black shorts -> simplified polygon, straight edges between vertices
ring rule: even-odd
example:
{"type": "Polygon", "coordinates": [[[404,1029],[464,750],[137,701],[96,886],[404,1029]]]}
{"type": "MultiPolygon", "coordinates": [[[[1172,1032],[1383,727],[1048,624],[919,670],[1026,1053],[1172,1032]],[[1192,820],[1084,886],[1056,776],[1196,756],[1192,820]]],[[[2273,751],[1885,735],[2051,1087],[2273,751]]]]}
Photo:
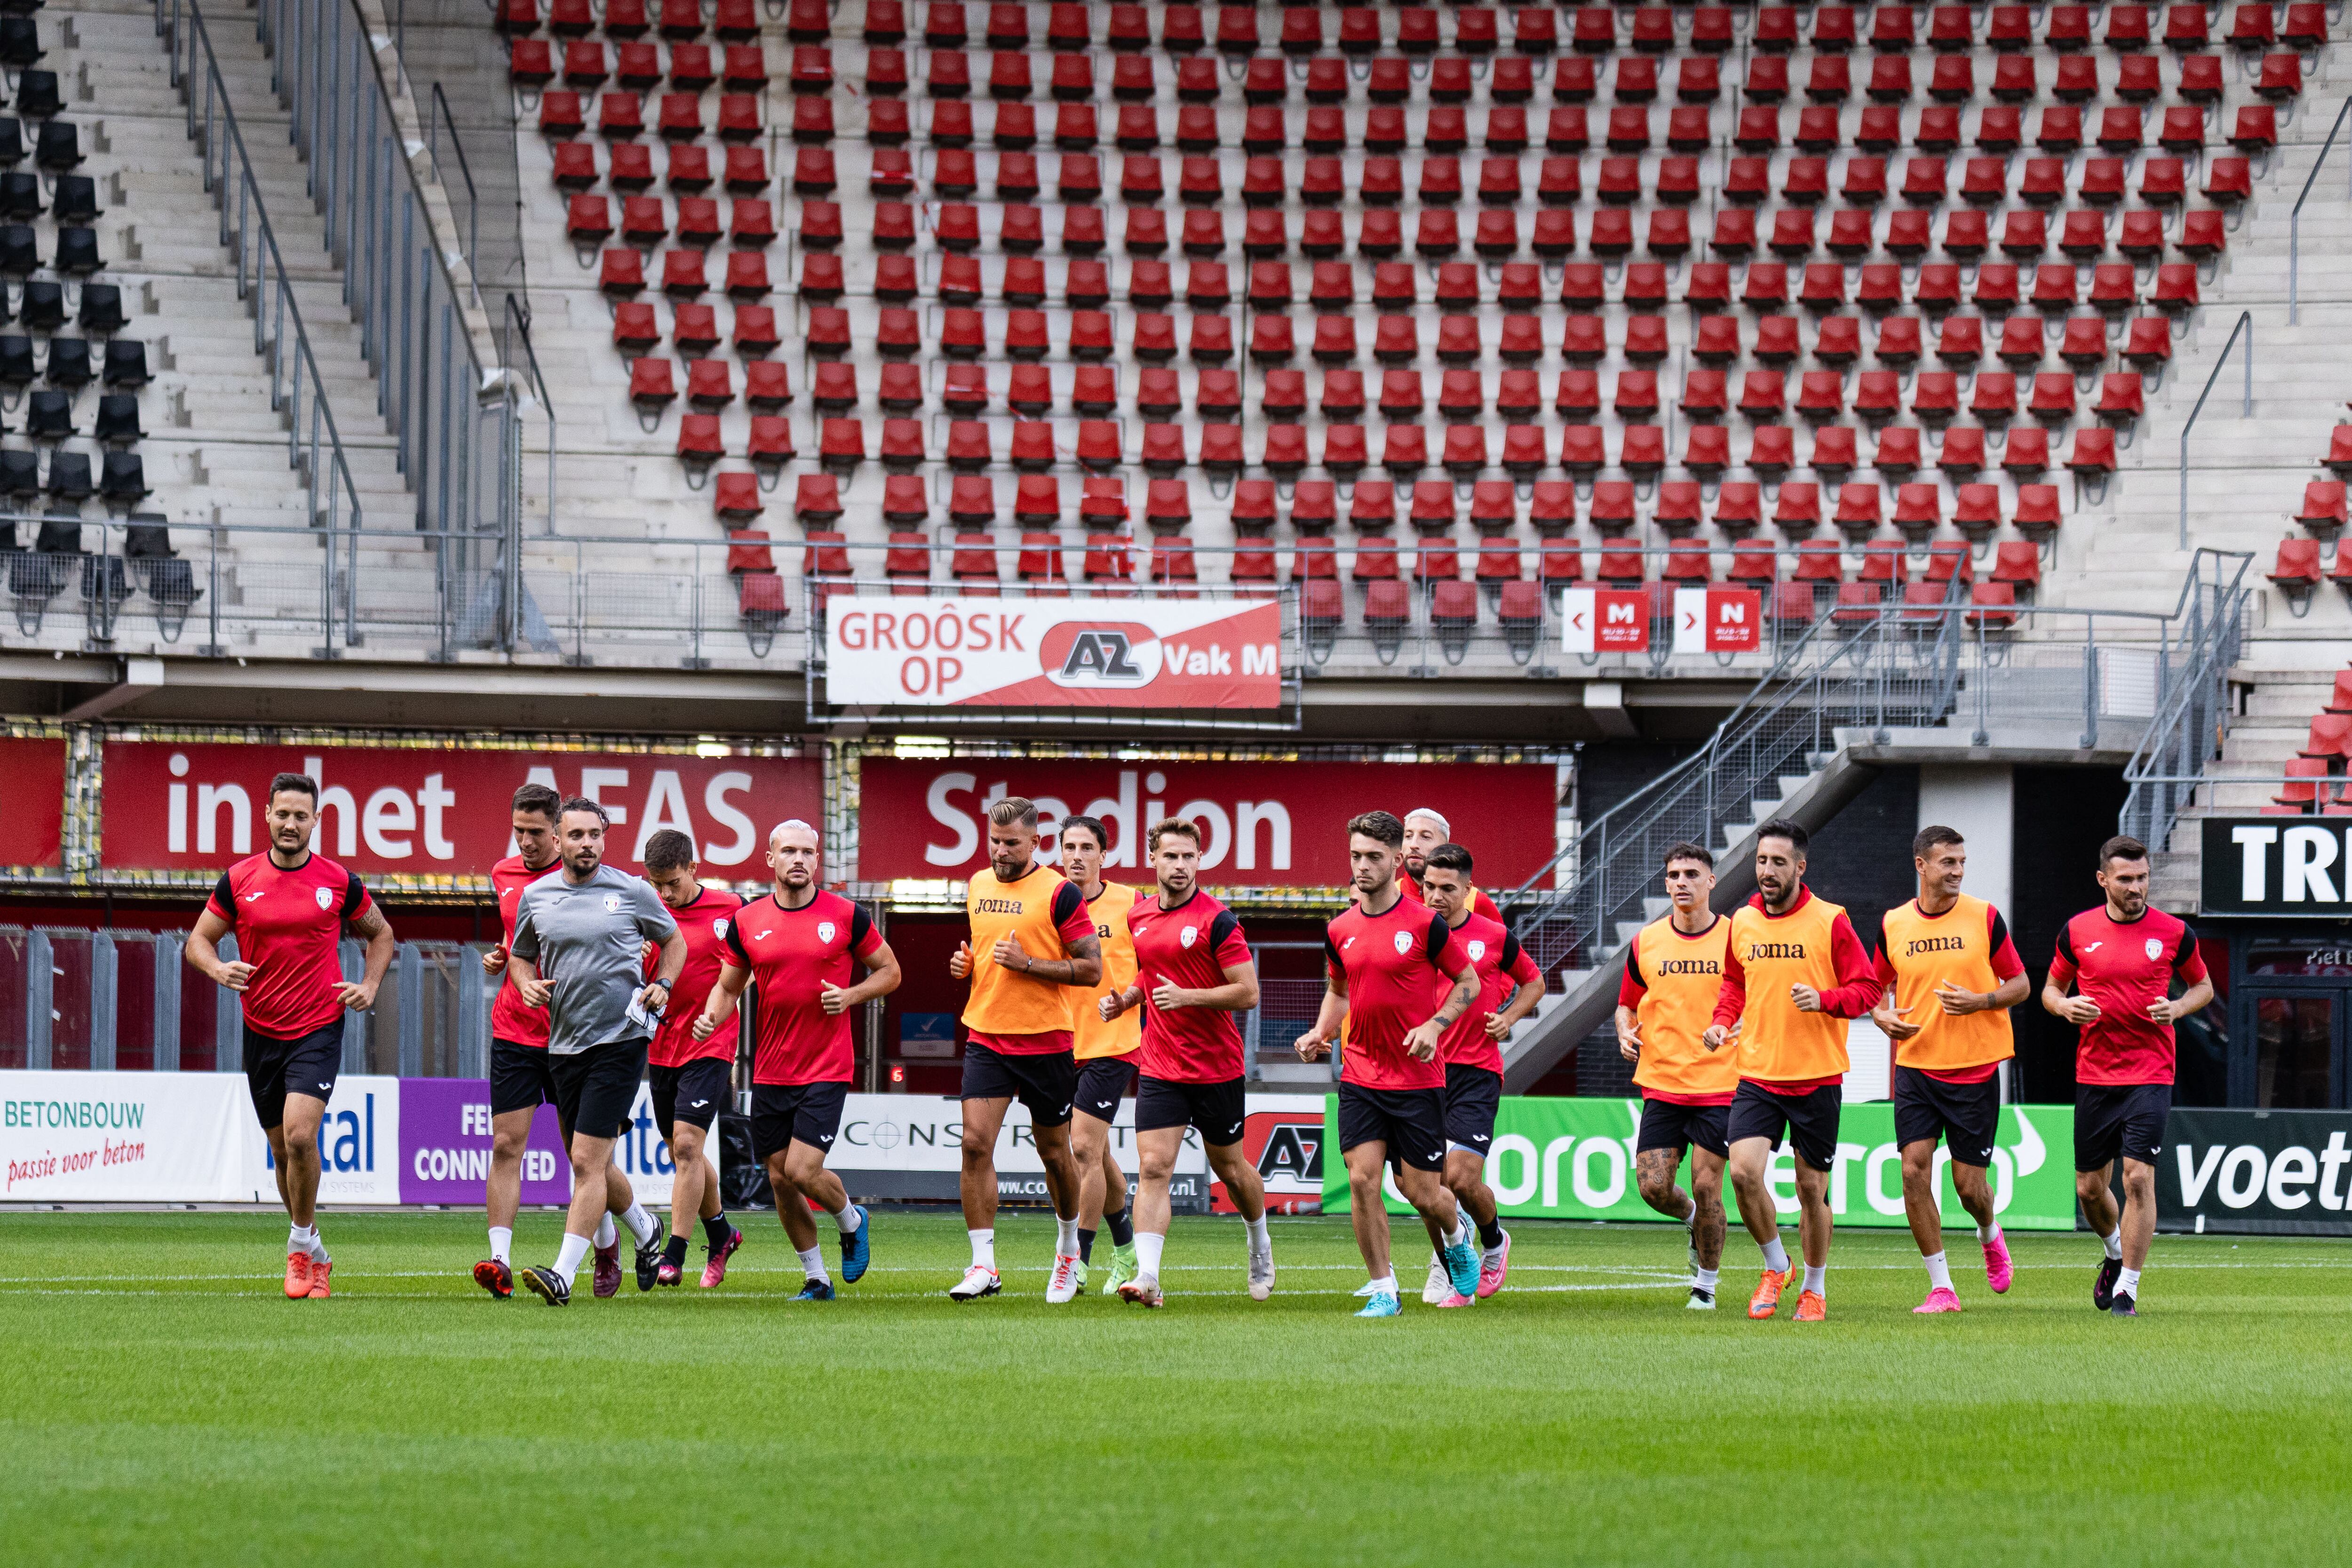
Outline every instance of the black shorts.
{"type": "Polygon", "coordinates": [[[550,1055],[557,1110],[568,1140],[575,1135],[606,1139],[616,1138],[628,1122],[637,1087],[644,1076],[650,1041],[643,1038],[607,1042],[572,1055],[550,1055]]]}
{"type": "Polygon", "coordinates": [[[1077,1062],[1074,1102],[1076,1110],[1108,1123],[1115,1120],[1119,1100],[1126,1095],[1135,1065],[1129,1055],[1085,1059],[1077,1062]]]}
{"type": "Polygon", "coordinates": [[[1427,1171],[1442,1170],[1445,1153],[1445,1110],[1442,1089],[1379,1089],[1342,1080],[1338,1092],[1338,1121],[1342,1153],[1360,1145],[1377,1142],[1386,1146],[1388,1159],[1427,1171]]]}
{"type": "Polygon", "coordinates": [[[1448,1064],[1444,1096],[1444,1130],[1449,1143],[1484,1158],[1490,1153],[1502,1087],[1501,1074],[1483,1068],[1459,1064],[1448,1064]]]}
{"type": "Polygon", "coordinates": [[[1990,1167],[1997,1130],[2000,1094],[1998,1074],[1979,1083],[1958,1083],[1937,1079],[1915,1067],[1895,1067],[1893,1097],[1895,1140],[1899,1149],[1923,1140],[1932,1143],[1941,1132],[1955,1163],[1979,1168],[1990,1167]]]}
{"type": "Polygon", "coordinates": [[[1171,1080],[1142,1076],[1136,1099],[1135,1127],[1138,1131],[1190,1126],[1198,1130],[1206,1145],[1224,1148],[1241,1142],[1246,1117],[1246,1079],[1241,1077],[1220,1082],[1203,1083],[1171,1080]]]}
{"type": "Polygon", "coordinates": [[[681,1121],[707,1131],[725,1108],[731,1091],[731,1058],[699,1058],[677,1067],[653,1066],[649,1067],[650,1096],[657,1130],[667,1140],[674,1126],[681,1121]]]}
{"type": "Polygon", "coordinates": [[[2078,1086],[2074,1119],[2075,1168],[2078,1173],[2100,1171],[2112,1163],[2119,1157],[2154,1165],[2161,1150],[2173,1089],[2168,1084],[2116,1086],[2078,1086]]]}
{"type": "Polygon", "coordinates": [[[282,1126],[286,1100],[289,1094],[308,1095],[324,1101],[331,1099],[340,1070],[342,1050],[343,1023],[338,1021],[292,1040],[260,1034],[247,1026],[243,1031],[243,1062],[252,1102],[264,1131],[282,1126]]]}
{"type": "Polygon", "coordinates": [[[1793,1144],[1798,1157],[1811,1169],[1827,1173],[1835,1162],[1843,1094],[1842,1085],[1830,1084],[1799,1095],[1778,1094],[1744,1079],[1738,1084],[1727,1119],[1727,1143],[1764,1136],[1778,1146],[1784,1135],[1793,1144]]]}
{"type": "Polygon", "coordinates": [[[1728,1155],[1729,1105],[1688,1105],[1645,1096],[1636,1142],[1636,1154],[1654,1149],[1673,1149],[1679,1157],[1685,1148],[1695,1146],[1722,1158],[1728,1155]]]}
{"type": "Polygon", "coordinates": [[[1035,1054],[1003,1054],[977,1042],[967,1042],[962,1066],[961,1100],[1019,1099],[1029,1110],[1033,1126],[1048,1128],[1065,1126],[1070,1121],[1076,1095],[1078,1068],[1071,1050],[1035,1054]]]}
{"type": "Polygon", "coordinates": [[[754,1084],[752,1090],[750,1131],[754,1154],[762,1165],[796,1141],[828,1152],[837,1135],[850,1085],[843,1080],[785,1086],[754,1084]]]}
{"type": "Polygon", "coordinates": [[[491,1112],[494,1117],[520,1110],[531,1110],[556,1099],[550,1053],[546,1047],[493,1038],[490,1061],[491,1112]]]}

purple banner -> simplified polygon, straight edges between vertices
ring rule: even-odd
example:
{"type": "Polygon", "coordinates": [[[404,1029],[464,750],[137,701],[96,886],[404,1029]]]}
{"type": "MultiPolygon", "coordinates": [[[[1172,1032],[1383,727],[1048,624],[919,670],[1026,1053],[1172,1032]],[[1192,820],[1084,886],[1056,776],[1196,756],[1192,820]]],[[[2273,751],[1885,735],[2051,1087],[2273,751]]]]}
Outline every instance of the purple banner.
{"type": "MultiPolygon", "coordinates": [[[[401,1081],[400,1117],[402,1160],[398,1177],[401,1204],[478,1205],[482,1202],[492,1143],[488,1082],[482,1079],[408,1079],[401,1081]]],[[[571,1182],[553,1106],[542,1104],[535,1113],[524,1157],[520,1200],[525,1205],[560,1205],[569,1202],[571,1182]]]]}

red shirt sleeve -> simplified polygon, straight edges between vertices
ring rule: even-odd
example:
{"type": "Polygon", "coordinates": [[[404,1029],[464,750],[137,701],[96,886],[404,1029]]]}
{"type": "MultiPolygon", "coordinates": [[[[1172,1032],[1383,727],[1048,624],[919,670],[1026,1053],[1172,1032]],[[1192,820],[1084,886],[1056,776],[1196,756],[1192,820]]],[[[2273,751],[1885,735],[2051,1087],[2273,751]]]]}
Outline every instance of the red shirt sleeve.
{"type": "Polygon", "coordinates": [[[1056,893],[1052,911],[1058,931],[1066,944],[1095,936],[1096,928],[1087,910],[1084,899],[1074,884],[1066,882],[1056,893]]]}
{"type": "MultiPolygon", "coordinates": [[[[1998,979],[2004,982],[2023,973],[2024,967],[2002,917],[1998,910],[1988,905],[1988,934],[1992,949],[1990,965],[1998,979]]],[[[1882,976],[1885,961],[1882,953],[1882,976]]]]}
{"type": "Polygon", "coordinates": [[[880,932],[862,906],[854,906],[850,950],[854,955],[862,958],[870,957],[882,944],[880,932]]]}
{"type": "Polygon", "coordinates": [[[1745,1010],[1745,981],[1744,969],[1734,948],[1727,942],[1723,963],[1723,975],[1711,1023],[1727,1027],[1738,1021],[1745,1010]]]}
{"type": "Polygon", "coordinates": [[[2056,942],[2052,962],[2048,973],[2048,983],[2063,989],[2073,983],[2077,974],[2077,966],[2072,946],[2071,922],[2063,927],[2056,942]]]}
{"type": "Polygon", "coordinates": [[[236,925],[236,896],[228,873],[223,873],[207,901],[206,911],[220,919],[234,929],[236,925]]]}
{"type": "Polygon", "coordinates": [[[373,905],[373,898],[356,875],[347,875],[346,891],[341,901],[341,918],[347,921],[356,920],[364,915],[373,905]]]}
{"type": "Polygon", "coordinates": [[[2185,984],[2192,986],[2208,979],[2209,972],[2193,931],[2184,924],[2181,934],[2179,951],[2174,965],[2174,971],[2185,984]]]}
{"type": "Polygon", "coordinates": [[[1822,1012],[1833,1016],[1853,1018],[1871,1011],[1885,989],[1870,953],[1862,942],[1848,916],[1841,912],[1834,920],[1832,931],[1832,963],[1840,985],[1822,994],[1822,1012]]]}
{"type": "Polygon", "coordinates": [[[1617,999],[1617,1005],[1629,1008],[1636,1008],[1646,994],[1646,984],[1640,975],[1638,944],[1638,933],[1628,945],[1623,971],[1617,999]]]}
{"type": "Polygon", "coordinates": [[[1883,944],[1874,961],[1874,974],[1884,994],[1885,989],[1895,984],[1897,978],[1886,946],[1883,944]]]}
{"type": "Polygon", "coordinates": [[[1526,950],[1518,944],[1514,935],[1507,934],[1502,969],[1516,984],[1532,984],[1540,982],[1541,970],[1526,950]]]}
{"type": "Polygon", "coordinates": [[[1474,911],[1499,923],[1505,923],[1498,907],[1484,889],[1479,889],[1475,894],[1473,906],[1474,911]]]}
{"type": "Polygon", "coordinates": [[[1252,955],[1238,920],[1230,910],[1221,912],[1213,925],[1213,954],[1220,966],[1228,968],[1252,963],[1252,955]]]}

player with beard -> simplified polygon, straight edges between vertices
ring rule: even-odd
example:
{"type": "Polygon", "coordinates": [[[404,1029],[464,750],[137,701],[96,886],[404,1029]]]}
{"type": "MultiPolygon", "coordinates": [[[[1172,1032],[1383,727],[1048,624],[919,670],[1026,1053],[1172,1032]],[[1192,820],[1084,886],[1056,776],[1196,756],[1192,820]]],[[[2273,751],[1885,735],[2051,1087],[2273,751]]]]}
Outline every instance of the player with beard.
{"type": "Polygon", "coordinates": [[[998,1191],[992,1151],[1014,1096],[1026,1106],[1057,1224],[1055,1253],[1045,1296],[1050,1304],[1066,1303],[1077,1293],[1080,1183],[1070,1134],[1077,1077],[1066,987],[1096,990],[1103,976],[1102,945],[1076,887],[1035,859],[1038,812],[1033,801],[1018,796],[998,800],[988,811],[989,866],[968,882],[967,908],[971,935],[948,963],[951,978],[970,981],[961,1089],[961,1200],[973,1260],[948,1296],[964,1303],[1000,1293],[1001,1282],[993,1254],[998,1191]]]}
{"type": "Polygon", "coordinates": [[[1134,887],[1106,882],[1102,874],[1108,830],[1099,819],[1083,815],[1064,817],[1059,829],[1062,874],[1078,889],[1102,947],[1104,974],[1097,991],[1070,990],[1074,1053],[1079,1068],[1070,1138],[1081,1184],[1078,1284],[1084,1290],[1097,1234],[1107,1226],[1112,1234],[1112,1268],[1105,1289],[1114,1290],[1137,1275],[1137,1258],[1126,1178],[1113,1147],[1113,1127],[1119,1100],[1125,1097],[1141,1039],[1140,1018],[1114,1012],[1106,1016],[1098,1004],[1122,994],[1136,976],[1136,960],[1128,920],[1140,895],[1134,887]]]}
{"type": "MultiPolygon", "coordinates": [[[[1407,898],[1417,902],[1426,902],[1423,893],[1428,854],[1436,847],[1451,842],[1450,821],[1432,807],[1414,808],[1404,818],[1404,858],[1397,884],[1407,898]]],[[[1504,924],[1500,910],[1483,889],[1474,889],[1473,914],[1504,924]]]]}
{"type": "MultiPolygon", "coordinates": [[[[738,1031],[731,1018],[706,1038],[692,1032],[726,959],[730,922],[744,902],[731,891],[702,884],[692,842],[682,831],[665,829],[651,835],[642,854],[646,878],[672,914],[687,942],[687,958],[648,1054],[652,1107],[656,1126],[669,1147],[675,1173],[670,1232],[655,1278],[657,1285],[674,1287],[682,1281],[684,1261],[698,1219],[706,1241],[707,1261],[698,1282],[701,1289],[715,1289],[725,1278],[728,1261],[744,1238],[724,1213],[718,1172],[704,1152],[710,1127],[730,1098],[738,1031]]],[[[657,952],[648,951],[648,963],[658,963],[657,952]]]]}
{"type": "Polygon", "coordinates": [[[289,1300],[330,1297],[331,1259],[317,1231],[316,1201],[321,1169],[317,1135],[342,1062],[343,1013],[370,1008],[396,947],[390,926],[356,876],[310,848],[318,816],[316,783],[304,774],[279,773],[271,780],[265,806],[269,849],[236,862],[219,880],[184,947],[188,961],[197,971],[239,995],[243,1026],[241,1058],[252,1102],[269,1145],[278,1191],[291,1221],[283,1290],[289,1300]],[[346,926],[367,942],[363,976],[355,982],[341,978],[338,944],[346,926]],[[234,932],[240,946],[236,962],[222,961],[216,944],[234,932]]]}
{"type": "Polygon", "coordinates": [[[1259,994],[1255,963],[1236,916],[1197,886],[1201,830],[1190,819],[1170,818],[1152,826],[1147,838],[1158,889],[1129,913],[1137,972],[1131,984],[1100,999],[1097,1010],[1107,1022],[1139,1008],[1143,1014],[1136,1124],[1140,1175],[1136,1201],[1137,1278],[1116,1288],[1123,1300],[1154,1309],[1163,1304],[1159,1275],[1171,1215],[1170,1184],[1187,1126],[1200,1131],[1211,1167],[1246,1224],[1247,1286],[1253,1300],[1266,1300],[1276,1281],[1262,1179],[1242,1147],[1246,1117],[1245,1043],[1233,1016],[1256,1006],[1259,994]]]}

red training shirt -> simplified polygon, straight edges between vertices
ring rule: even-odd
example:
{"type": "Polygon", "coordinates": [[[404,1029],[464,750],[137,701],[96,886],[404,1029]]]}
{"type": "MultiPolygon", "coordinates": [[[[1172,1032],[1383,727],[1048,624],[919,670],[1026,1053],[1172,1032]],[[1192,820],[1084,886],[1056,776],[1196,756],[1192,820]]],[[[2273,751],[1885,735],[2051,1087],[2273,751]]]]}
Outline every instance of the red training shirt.
{"type": "Polygon", "coordinates": [[[1444,1053],[1424,1063],[1410,1057],[1403,1044],[1405,1034],[1429,1020],[1444,1004],[1454,986],[1453,975],[1472,965],[1466,951],[1444,921],[1425,906],[1402,897],[1379,915],[1367,914],[1360,901],[1328,922],[1326,943],[1327,969],[1346,983],[1348,1006],[1341,1081],[1384,1091],[1442,1088],[1445,1081],[1444,1053]]]}
{"type": "Polygon", "coordinates": [[[2168,1085],[2175,1081],[2176,1039],[2173,1026],[2156,1023],[2147,1016],[2147,1007],[2167,997],[2173,976],[2192,986],[2209,977],[2192,931],[2179,919],[2150,906],[2132,922],[2116,921],[2105,903],[2072,917],[2058,938],[2048,980],[2063,988],[2070,984],[2101,1008],[2100,1017],[2080,1030],[2076,1075],[2078,1084],[2096,1086],[2168,1085]]]}
{"type": "Polygon", "coordinates": [[[1139,1066],[1143,1076],[1174,1082],[1222,1084],[1245,1075],[1244,1042],[1233,1012],[1197,1006],[1162,1012],[1151,1003],[1151,992],[1163,984],[1184,989],[1209,989],[1227,984],[1224,969],[1252,962],[1237,915],[1197,887],[1182,903],[1163,907],[1157,893],[1139,900],[1129,911],[1128,925],[1137,962],[1136,984],[1143,992],[1144,1020],[1139,1066]]]}
{"type": "MultiPolygon", "coordinates": [[[[716,1027],[707,1041],[696,1041],[691,1031],[730,953],[725,944],[730,919],[744,904],[731,891],[704,887],[693,901],[683,907],[667,907],[687,943],[687,957],[649,1051],[649,1065],[672,1068],[703,1058],[732,1061],[739,1036],[739,1016],[732,1014],[716,1027]]],[[[658,950],[648,963],[648,979],[658,970],[658,950]]]]}
{"type": "Polygon", "coordinates": [[[1541,971],[1500,921],[1473,914],[1452,931],[1477,971],[1482,987],[1480,997],[1446,1033],[1441,1044],[1441,1063],[1477,1068],[1500,1074],[1504,1068],[1498,1044],[1486,1032],[1485,1022],[1508,1004],[1517,985],[1535,983],[1541,971]]]}
{"type": "Polygon", "coordinates": [[[845,988],[858,978],[858,959],[871,956],[882,942],[865,910],[835,892],[819,891],[810,904],[795,910],[782,907],[772,892],[735,910],[723,938],[730,965],[751,969],[754,980],[753,1083],[782,1087],[853,1080],[852,1011],[828,1016],[818,999],[824,983],[845,988]]]}
{"type": "Polygon", "coordinates": [[[289,1041],[341,1023],[344,1010],[337,993],[342,982],[338,946],[344,924],[373,908],[371,897],[355,875],[335,862],[312,853],[292,869],[278,868],[267,851],[237,861],[219,879],[206,909],[229,924],[236,936],[239,960],[256,970],[240,999],[245,1025],[258,1035],[289,1041]]]}
{"type": "MultiPolygon", "coordinates": [[[[549,1043],[551,1022],[548,1010],[525,1005],[509,972],[501,975],[502,983],[493,1003],[490,1031],[493,1037],[543,1050],[549,1043]]],[[[528,867],[520,854],[503,858],[490,871],[502,924],[502,945],[511,950],[521,892],[532,882],[561,870],[560,859],[535,870],[528,867]]]]}

